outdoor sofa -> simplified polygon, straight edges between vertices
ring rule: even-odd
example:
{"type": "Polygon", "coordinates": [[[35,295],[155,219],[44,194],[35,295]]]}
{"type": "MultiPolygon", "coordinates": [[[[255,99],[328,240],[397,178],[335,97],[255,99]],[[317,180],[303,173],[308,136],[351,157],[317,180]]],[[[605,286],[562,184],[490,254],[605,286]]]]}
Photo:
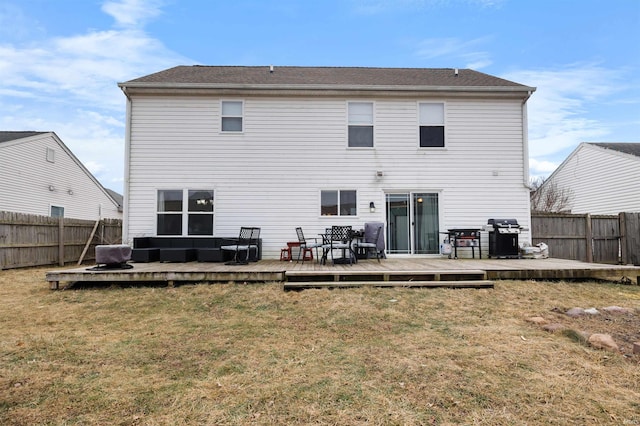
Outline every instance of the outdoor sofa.
{"type": "MultiPolygon", "coordinates": [[[[139,237],[133,239],[133,248],[131,254],[131,260],[135,262],[188,262],[192,261],[207,262],[226,262],[233,259],[234,253],[222,250],[221,247],[231,245],[237,243],[237,237],[206,237],[202,238],[192,237],[139,237]]],[[[262,240],[258,239],[258,252],[252,251],[249,260],[256,261],[261,259],[262,249],[262,240]]]]}

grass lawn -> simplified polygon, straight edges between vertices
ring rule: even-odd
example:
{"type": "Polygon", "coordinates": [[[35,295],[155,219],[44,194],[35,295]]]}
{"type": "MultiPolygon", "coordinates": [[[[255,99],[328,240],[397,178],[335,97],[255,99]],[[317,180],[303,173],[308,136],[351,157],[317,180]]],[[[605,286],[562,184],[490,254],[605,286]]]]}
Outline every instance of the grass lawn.
{"type": "Polygon", "coordinates": [[[48,268],[0,271],[0,425],[215,425],[260,424],[410,425],[481,424],[494,425],[599,424],[640,425],[640,355],[631,354],[631,343],[640,340],[640,287],[608,283],[559,283],[524,281],[498,281],[494,289],[363,289],[283,291],[279,284],[250,285],[218,284],[185,285],[174,288],[99,286],[51,291],[43,278],[48,268]],[[564,324],[569,330],[611,334],[621,346],[620,354],[593,349],[568,332],[550,333],[525,320],[533,315],[564,324]],[[614,305],[634,309],[634,314],[604,314],[594,317],[572,319],[561,313],[572,307],[600,308],[614,305]]]}

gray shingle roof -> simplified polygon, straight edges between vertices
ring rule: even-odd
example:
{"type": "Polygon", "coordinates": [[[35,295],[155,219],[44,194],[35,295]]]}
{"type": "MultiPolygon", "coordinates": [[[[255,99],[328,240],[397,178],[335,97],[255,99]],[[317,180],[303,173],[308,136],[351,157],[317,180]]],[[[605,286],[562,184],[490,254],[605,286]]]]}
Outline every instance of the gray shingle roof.
{"type": "Polygon", "coordinates": [[[115,191],[111,189],[105,187],[104,189],[108,192],[112,199],[116,202],[118,207],[118,211],[121,212],[123,211],[123,196],[115,191]]]}
{"type": "Polygon", "coordinates": [[[591,143],[591,144],[607,149],[609,149],[636,156],[640,157],[640,143],[591,143]]]}
{"type": "Polygon", "coordinates": [[[49,132],[26,131],[0,131],[0,142],[6,142],[29,137],[49,132]]]}
{"type": "Polygon", "coordinates": [[[230,85],[273,86],[302,85],[375,86],[387,87],[391,86],[460,87],[509,88],[515,90],[535,90],[534,88],[469,69],[459,69],[456,76],[456,70],[445,68],[377,68],[355,67],[308,67],[274,66],[272,73],[269,66],[179,66],[121,83],[120,86],[181,85],[189,84],[204,85],[230,85]]]}

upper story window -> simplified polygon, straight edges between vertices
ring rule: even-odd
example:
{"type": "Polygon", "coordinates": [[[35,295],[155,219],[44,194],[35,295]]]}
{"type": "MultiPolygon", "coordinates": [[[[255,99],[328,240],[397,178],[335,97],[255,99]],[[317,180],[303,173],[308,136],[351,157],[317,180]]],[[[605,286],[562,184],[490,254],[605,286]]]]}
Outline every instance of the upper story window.
{"type": "Polygon", "coordinates": [[[444,103],[419,103],[419,139],[420,147],[445,147],[444,103]]]}
{"type": "Polygon", "coordinates": [[[355,190],[323,190],[321,193],[321,216],[357,216],[357,198],[355,190]]]}
{"type": "Polygon", "coordinates": [[[348,102],[348,147],[373,147],[374,140],[373,135],[373,102],[348,102]]]}
{"type": "Polygon", "coordinates": [[[184,190],[158,190],[157,207],[157,235],[193,236],[198,235],[205,235],[209,236],[213,235],[214,199],[214,194],[213,190],[200,190],[186,189],[184,190]]]}
{"type": "Polygon", "coordinates": [[[224,132],[243,132],[243,101],[222,101],[221,108],[222,111],[221,116],[221,130],[224,132]]]}

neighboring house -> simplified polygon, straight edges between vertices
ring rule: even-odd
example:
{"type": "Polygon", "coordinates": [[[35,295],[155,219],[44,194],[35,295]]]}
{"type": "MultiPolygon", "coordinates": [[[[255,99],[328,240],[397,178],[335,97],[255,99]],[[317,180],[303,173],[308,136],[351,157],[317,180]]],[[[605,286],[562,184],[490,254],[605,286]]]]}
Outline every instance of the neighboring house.
{"type": "Polygon", "coordinates": [[[102,218],[122,218],[122,213],[118,209],[118,204],[108,192],[70,151],[54,132],[14,131],[0,131],[0,210],[48,216],[61,216],[78,219],[95,220],[102,218]]]}
{"type": "Polygon", "coordinates": [[[576,214],[584,213],[614,215],[623,212],[640,212],[640,143],[585,143],[580,144],[540,187],[538,191],[546,191],[551,190],[564,193],[567,199],[563,210],[576,214]]]}
{"type": "Polygon", "coordinates": [[[189,236],[235,236],[242,225],[262,227],[263,257],[276,258],[287,241],[296,240],[295,226],[302,226],[307,236],[316,236],[332,225],[351,225],[358,230],[367,222],[384,222],[388,255],[436,255],[448,228],[480,228],[491,218],[515,218],[526,228],[530,223],[526,101],[536,89],[468,69],[419,69],[308,67],[180,66],[119,84],[127,98],[126,163],[124,198],[123,241],[131,242],[134,237],[174,235],[189,236]]]}
{"type": "Polygon", "coordinates": [[[122,213],[123,209],[123,196],[120,194],[108,188],[105,188],[108,193],[113,199],[116,203],[118,207],[118,212],[122,213]]]}

